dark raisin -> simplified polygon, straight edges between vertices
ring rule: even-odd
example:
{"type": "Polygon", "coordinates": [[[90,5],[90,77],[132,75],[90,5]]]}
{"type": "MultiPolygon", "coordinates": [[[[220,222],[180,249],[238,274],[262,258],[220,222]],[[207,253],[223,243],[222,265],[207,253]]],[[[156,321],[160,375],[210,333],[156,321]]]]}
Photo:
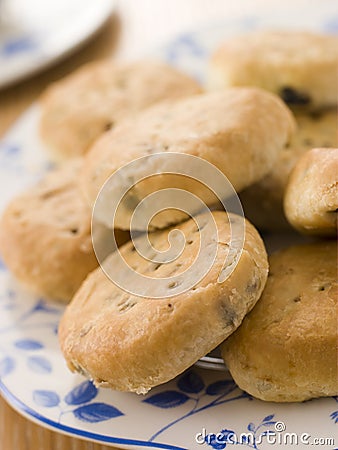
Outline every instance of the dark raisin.
{"type": "Polygon", "coordinates": [[[76,228],[74,228],[69,231],[73,234],[77,234],[78,233],[78,229],[76,228]]]}
{"type": "Polygon", "coordinates": [[[111,122],[107,123],[104,127],[104,131],[108,131],[114,126],[114,122],[111,122]]]}
{"type": "Polygon", "coordinates": [[[298,296],[294,298],[293,301],[294,302],[296,303],[301,301],[301,300],[300,296],[298,296]]]}
{"type": "Polygon", "coordinates": [[[322,285],[318,287],[318,291],[322,292],[323,291],[324,291],[328,289],[332,286],[332,283],[329,282],[324,285],[322,285]]]}
{"type": "Polygon", "coordinates": [[[289,104],[296,105],[306,105],[310,103],[311,99],[309,95],[298,91],[290,87],[283,87],[280,91],[280,95],[285,102],[289,104]]]}
{"type": "Polygon", "coordinates": [[[310,111],[310,116],[313,120],[317,120],[321,118],[323,116],[323,112],[321,111],[312,111],[311,113],[310,111]]]}

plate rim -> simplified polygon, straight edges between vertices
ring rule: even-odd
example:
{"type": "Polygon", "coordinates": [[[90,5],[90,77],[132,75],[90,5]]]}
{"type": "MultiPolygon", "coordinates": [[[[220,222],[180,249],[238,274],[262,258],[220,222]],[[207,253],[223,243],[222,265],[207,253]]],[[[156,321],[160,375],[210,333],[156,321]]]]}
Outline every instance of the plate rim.
{"type": "MultiPolygon", "coordinates": [[[[107,445],[121,445],[125,448],[154,448],[180,450],[186,450],[186,447],[178,447],[173,445],[156,442],[114,437],[96,433],[82,429],[73,427],[56,422],[46,417],[42,416],[39,412],[35,411],[14,395],[5,385],[0,376],[0,393],[6,402],[7,402],[20,414],[29,420],[42,426],[47,428],[52,431],[61,433],[65,435],[107,445]]],[[[163,48],[172,43],[181,36],[199,33],[212,28],[213,24],[216,25],[220,23],[220,21],[211,22],[208,26],[193,29],[178,33],[171,38],[165,45],[161,45],[156,51],[156,53],[163,53],[163,48]]],[[[19,116],[11,127],[5,132],[4,136],[0,138],[0,141],[4,141],[15,128],[25,122],[26,115],[30,115],[32,110],[39,104],[35,102],[30,106],[19,116]]],[[[235,22],[241,18],[234,18],[235,22]]],[[[48,158],[48,151],[45,156],[48,158]]]]}
{"type": "MultiPolygon", "coordinates": [[[[66,47],[60,48],[43,58],[43,59],[30,64],[24,68],[20,69],[15,73],[2,79],[0,78],[0,91],[2,91],[34,76],[57,64],[64,59],[65,59],[85,45],[100,32],[100,31],[109,20],[115,10],[116,0],[106,0],[103,2],[99,2],[102,6],[102,10],[96,21],[93,22],[90,28],[87,28],[87,31],[83,30],[80,37],[74,40],[66,47]]],[[[5,132],[5,136],[10,131],[11,127],[5,132]]]]}
{"type": "Polygon", "coordinates": [[[116,444],[121,445],[132,445],[142,448],[156,448],[168,450],[187,450],[187,447],[179,447],[172,444],[165,444],[151,441],[147,441],[113,437],[91,432],[61,424],[41,415],[41,414],[26,405],[19,399],[8,389],[0,378],[0,393],[5,401],[17,412],[27,419],[54,432],[60,432],[65,435],[85,439],[97,443],[102,443],[110,445],[116,444]]]}

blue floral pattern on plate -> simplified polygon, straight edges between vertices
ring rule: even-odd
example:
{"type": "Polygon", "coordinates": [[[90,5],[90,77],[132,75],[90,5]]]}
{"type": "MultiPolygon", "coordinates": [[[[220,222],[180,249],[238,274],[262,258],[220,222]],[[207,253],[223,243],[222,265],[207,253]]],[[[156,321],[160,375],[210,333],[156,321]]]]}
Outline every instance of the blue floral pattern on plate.
{"type": "MultiPolygon", "coordinates": [[[[214,372],[196,368],[191,369],[165,385],[157,387],[144,396],[96,388],[91,382],[69,372],[58,347],[57,328],[64,306],[36,297],[15,282],[0,258],[0,391],[15,408],[27,416],[59,431],[129,449],[141,448],[188,449],[208,448],[223,449],[235,445],[264,450],[264,443],[260,444],[258,438],[259,434],[268,432],[279,421],[285,423],[288,432],[306,431],[318,436],[334,436],[338,421],[337,398],[320,399],[298,404],[274,404],[261,402],[240,390],[227,373],[214,372]],[[252,434],[253,438],[239,441],[237,436],[246,432],[252,434]],[[203,436],[202,442],[198,441],[197,436],[203,436]]],[[[0,171],[2,184],[5,188],[0,203],[0,210],[10,198],[48,170],[50,165],[37,135],[39,111],[35,105],[18,122],[0,143],[0,171]]],[[[212,48],[225,36],[266,25],[281,25],[289,23],[290,14],[288,10],[284,16],[248,16],[232,22],[223,23],[198,32],[186,33],[152,55],[168,62],[204,81],[205,76],[205,65],[212,48]]],[[[297,16],[300,26],[337,31],[338,16],[322,8],[322,12],[314,14],[302,13],[297,16]]]]}
{"type": "Polygon", "coordinates": [[[14,38],[10,38],[6,41],[5,41],[0,49],[0,55],[4,58],[8,58],[15,57],[17,54],[37,51],[39,43],[39,40],[35,39],[30,35],[21,35],[23,36],[18,36],[14,38]]]}

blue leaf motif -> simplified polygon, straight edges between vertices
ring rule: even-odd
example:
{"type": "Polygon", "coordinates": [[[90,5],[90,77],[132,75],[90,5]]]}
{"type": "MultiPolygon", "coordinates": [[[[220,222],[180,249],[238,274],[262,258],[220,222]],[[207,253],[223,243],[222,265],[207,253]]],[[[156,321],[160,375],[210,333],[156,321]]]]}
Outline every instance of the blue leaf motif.
{"type": "Polygon", "coordinates": [[[32,313],[40,312],[49,313],[55,314],[59,312],[58,309],[55,308],[49,305],[45,300],[41,299],[39,299],[34,307],[33,306],[32,313]]]}
{"type": "Polygon", "coordinates": [[[98,390],[91,381],[85,381],[80,384],[73,389],[67,394],[65,398],[65,402],[69,405],[78,405],[89,402],[97,396],[98,390]]]}
{"type": "Polygon", "coordinates": [[[338,423],[338,411],[334,411],[334,412],[330,414],[331,419],[336,423],[338,423]]]}
{"type": "Polygon", "coordinates": [[[45,390],[36,390],[34,391],[33,392],[33,399],[36,404],[40,406],[47,407],[54,407],[58,405],[60,401],[60,399],[57,393],[53,391],[45,390]]]}
{"type": "Polygon", "coordinates": [[[235,443],[235,438],[236,436],[234,431],[233,430],[223,429],[222,428],[221,433],[222,439],[226,442],[235,443]]]}
{"type": "Polygon", "coordinates": [[[205,50],[189,35],[182,35],[171,45],[167,48],[166,53],[166,57],[168,61],[172,63],[176,61],[180,58],[184,58],[187,55],[197,57],[201,57],[205,54],[205,50]]]}
{"type": "Polygon", "coordinates": [[[13,144],[8,142],[1,142],[0,145],[1,145],[1,149],[2,155],[8,156],[12,156],[17,154],[19,153],[21,149],[20,148],[17,144],[13,144]]]}
{"type": "Polygon", "coordinates": [[[37,44],[32,37],[27,35],[27,36],[16,37],[16,38],[5,41],[2,51],[3,54],[8,57],[9,56],[13,56],[14,54],[21,53],[29,52],[33,50],[37,47],[37,44]]]}
{"type": "Polygon", "coordinates": [[[14,345],[18,348],[22,350],[37,350],[43,348],[43,345],[38,341],[27,339],[23,339],[15,342],[14,345]]]}
{"type": "Polygon", "coordinates": [[[334,17],[331,17],[329,21],[328,20],[324,27],[325,31],[331,33],[336,33],[338,30],[338,16],[334,17]]]}
{"type": "Polygon", "coordinates": [[[274,417],[275,415],[273,414],[271,415],[269,415],[264,418],[262,422],[267,422],[271,421],[274,417]]]}
{"type": "Polygon", "coordinates": [[[52,368],[51,364],[46,358],[39,356],[32,356],[27,359],[27,364],[29,368],[33,371],[37,373],[50,373],[52,372],[52,368]]]}
{"type": "Polygon", "coordinates": [[[5,271],[6,269],[6,267],[2,259],[0,257],[0,271],[5,271]]]}
{"type": "Polygon", "coordinates": [[[185,394],[181,392],[175,391],[166,391],[153,395],[142,401],[148,403],[154,406],[162,408],[170,408],[179,406],[187,402],[190,397],[185,394]]]}
{"type": "Polygon", "coordinates": [[[248,430],[254,432],[255,430],[255,424],[253,423],[249,423],[247,427],[248,430]]]}
{"type": "Polygon", "coordinates": [[[205,438],[205,443],[213,448],[213,449],[218,450],[222,450],[227,447],[227,445],[225,441],[225,439],[220,439],[221,435],[218,434],[217,437],[215,433],[210,433],[212,434],[208,434],[205,438]]]}
{"type": "Polygon", "coordinates": [[[73,413],[76,418],[83,421],[93,423],[99,422],[124,415],[121,411],[114,407],[110,405],[103,403],[93,403],[74,409],[73,413]]]}
{"type": "Polygon", "coordinates": [[[0,377],[3,377],[7,375],[13,371],[15,367],[15,362],[13,358],[9,357],[4,357],[0,362],[0,377]]]}
{"type": "Polygon", "coordinates": [[[276,424],[276,421],[270,421],[268,422],[264,422],[260,425],[263,426],[271,426],[276,424]]]}
{"type": "Polygon", "coordinates": [[[203,381],[201,377],[195,372],[191,371],[188,371],[179,378],[177,385],[180,390],[187,393],[198,393],[203,390],[205,386],[203,381]]]}
{"type": "Polygon", "coordinates": [[[213,383],[208,386],[206,390],[206,393],[213,396],[222,394],[225,395],[231,392],[237,388],[237,386],[233,380],[221,380],[213,383]]]}

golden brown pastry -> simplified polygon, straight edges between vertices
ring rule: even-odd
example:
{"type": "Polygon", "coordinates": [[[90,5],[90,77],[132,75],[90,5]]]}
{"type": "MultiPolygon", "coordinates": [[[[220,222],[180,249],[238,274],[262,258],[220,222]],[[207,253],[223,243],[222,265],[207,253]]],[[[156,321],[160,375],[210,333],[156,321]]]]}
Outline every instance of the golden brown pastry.
{"type": "MultiPolygon", "coordinates": [[[[63,168],[50,173],[34,187],[27,189],[25,193],[13,199],[6,209],[1,219],[0,226],[0,248],[1,254],[6,264],[15,276],[26,285],[39,294],[63,301],[69,301],[88,273],[97,267],[98,263],[93,250],[91,236],[91,210],[83,199],[81,193],[76,184],[82,164],[82,160],[73,160],[70,164],[63,168]]],[[[103,239],[108,232],[103,228],[98,226],[97,231],[103,239]]],[[[118,232],[118,242],[125,242],[127,238],[124,233],[118,232]]]]}
{"type": "MultiPolygon", "coordinates": [[[[138,158],[156,153],[165,153],[172,152],[200,157],[216,166],[229,180],[237,192],[262,178],[271,169],[283,147],[287,144],[294,130],[294,120],[292,114],[278,97],[257,88],[234,88],[221,92],[197,96],[155,106],[144,111],[132,120],[125,121],[101,137],[86,156],[82,180],[82,188],[89,203],[93,205],[101,188],[107,179],[121,167],[138,158]]],[[[148,194],[165,187],[180,187],[176,179],[157,176],[131,189],[125,199],[125,213],[116,218],[116,228],[129,229],[129,223],[134,206],[148,194]]],[[[120,176],[119,188],[130,187],[137,180],[145,166],[143,164],[139,171],[120,176]]],[[[178,222],[179,218],[170,213],[161,215],[153,227],[161,228],[178,222]]],[[[151,162],[154,172],[160,174],[166,166],[154,158],[151,162]]],[[[104,210],[108,212],[99,219],[109,226],[108,214],[110,198],[104,210]]],[[[181,173],[182,163],[178,156],[175,172],[181,173]]],[[[188,190],[192,182],[185,180],[184,189],[188,190]]]]}
{"type": "Polygon", "coordinates": [[[301,157],[292,171],[285,193],[284,207],[286,216],[292,226],[302,233],[327,236],[336,236],[337,232],[338,192],[338,148],[320,148],[310,150],[301,157]]]}
{"type": "Polygon", "coordinates": [[[286,230],[291,227],[285,217],[283,206],[283,198],[289,175],[299,158],[307,151],[312,148],[329,147],[335,147],[338,145],[337,124],[337,113],[336,109],[332,109],[311,114],[301,113],[299,112],[295,114],[297,125],[297,129],[290,142],[280,153],[276,162],[271,170],[263,179],[249,187],[240,193],[240,198],[244,208],[245,214],[250,221],[261,230],[272,231],[277,231],[286,230]]]}
{"type": "Polygon", "coordinates": [[[179,98],[200,93],[202,89],[197,82],[188,76],[163,63],[152,61],[143,61],[125,64],[118,64],[113,61],[107,60],[87,64],[65,78],[52,84],[42,96],[41,101],[42,113],[40,126],[41,136],[51,150],[54,157],[60,160],[83,155],[94,141],[106,130],[115,126],[121,119],[133,115],[144,108],[162,100],[179,98]]]}
{"type": "Polygon", "coordinates": [[[270,257],[270,273],[262,296],[253,310],[247,315],[242,324],[220,347],[225,362],[238,386],[252,395],[262,400],[278,402],[296,402],[318,397],[338,395],[337,362],[337,267],[337,247],[335,242],[326,241],[319,243],[290,247],[270,257]]]}
{"type": "Polygon", "coordinates": [[[338,37],[335,35],[327,35],[304,31],[260,30],[251,33],[233,37],[223,42],[212,56],[209,69],[209,87],[213,89],[226,88],[236,86],[258,86],[281,96],[286,103],[305,107],[309,109],[314,109],[337,105],[338,37]]]}
{"type": "MultiPolygon", "coordinates": [[[[229,265],[223,267],[229,251],[230,229],[227,213],[216,211],[213,215],[218,231],[218,238],[208,231],[212,221],[209,215],[205,216],[206,248],[215,242],[216,248],[216,257],[210,270],[204,278],[190,289],[179,293],[181,284],[186,281],[186,273],[199,251],[199,235],[195,222],[191,219],[175,227],[185,233],[186,245],[181,256],[171,262],[159,264],[140,257],[130,242],[121,247],[121,254],[135,271],[152,278],[168,278],[165,295],[176,294],[169,298],[156,298],[138,297],[120,288],[107,277],[101,268],[94,271],[85,281],[66,310],[59,327],[59,335],[62,351],[70,369],[81,373],[94,380],[94,384],[118,390],[145,393],[150,389],[175,377],[219,344],[238,327],[246,313],[252,308],[261,294],[266,281],[268,269],[267,258],[263,242],[252,225],[246,221],[244,247],[237,265],[229,277],[222,279],[222,273],[228,270],[234,262],[234,254],[230,255],[229,265]],[[177,281],[171,281],[178,275],[177,281]]],[[[160,252],[168,247],[167,235],[170,229],[149,234],[153,246],[160,252]]],[[[117,253],[113,253],[103,264],[104,269],[114,271],[117,266],[117,253]]],[[[238,227],[238,221],[233,226],[238,227]]]]}

